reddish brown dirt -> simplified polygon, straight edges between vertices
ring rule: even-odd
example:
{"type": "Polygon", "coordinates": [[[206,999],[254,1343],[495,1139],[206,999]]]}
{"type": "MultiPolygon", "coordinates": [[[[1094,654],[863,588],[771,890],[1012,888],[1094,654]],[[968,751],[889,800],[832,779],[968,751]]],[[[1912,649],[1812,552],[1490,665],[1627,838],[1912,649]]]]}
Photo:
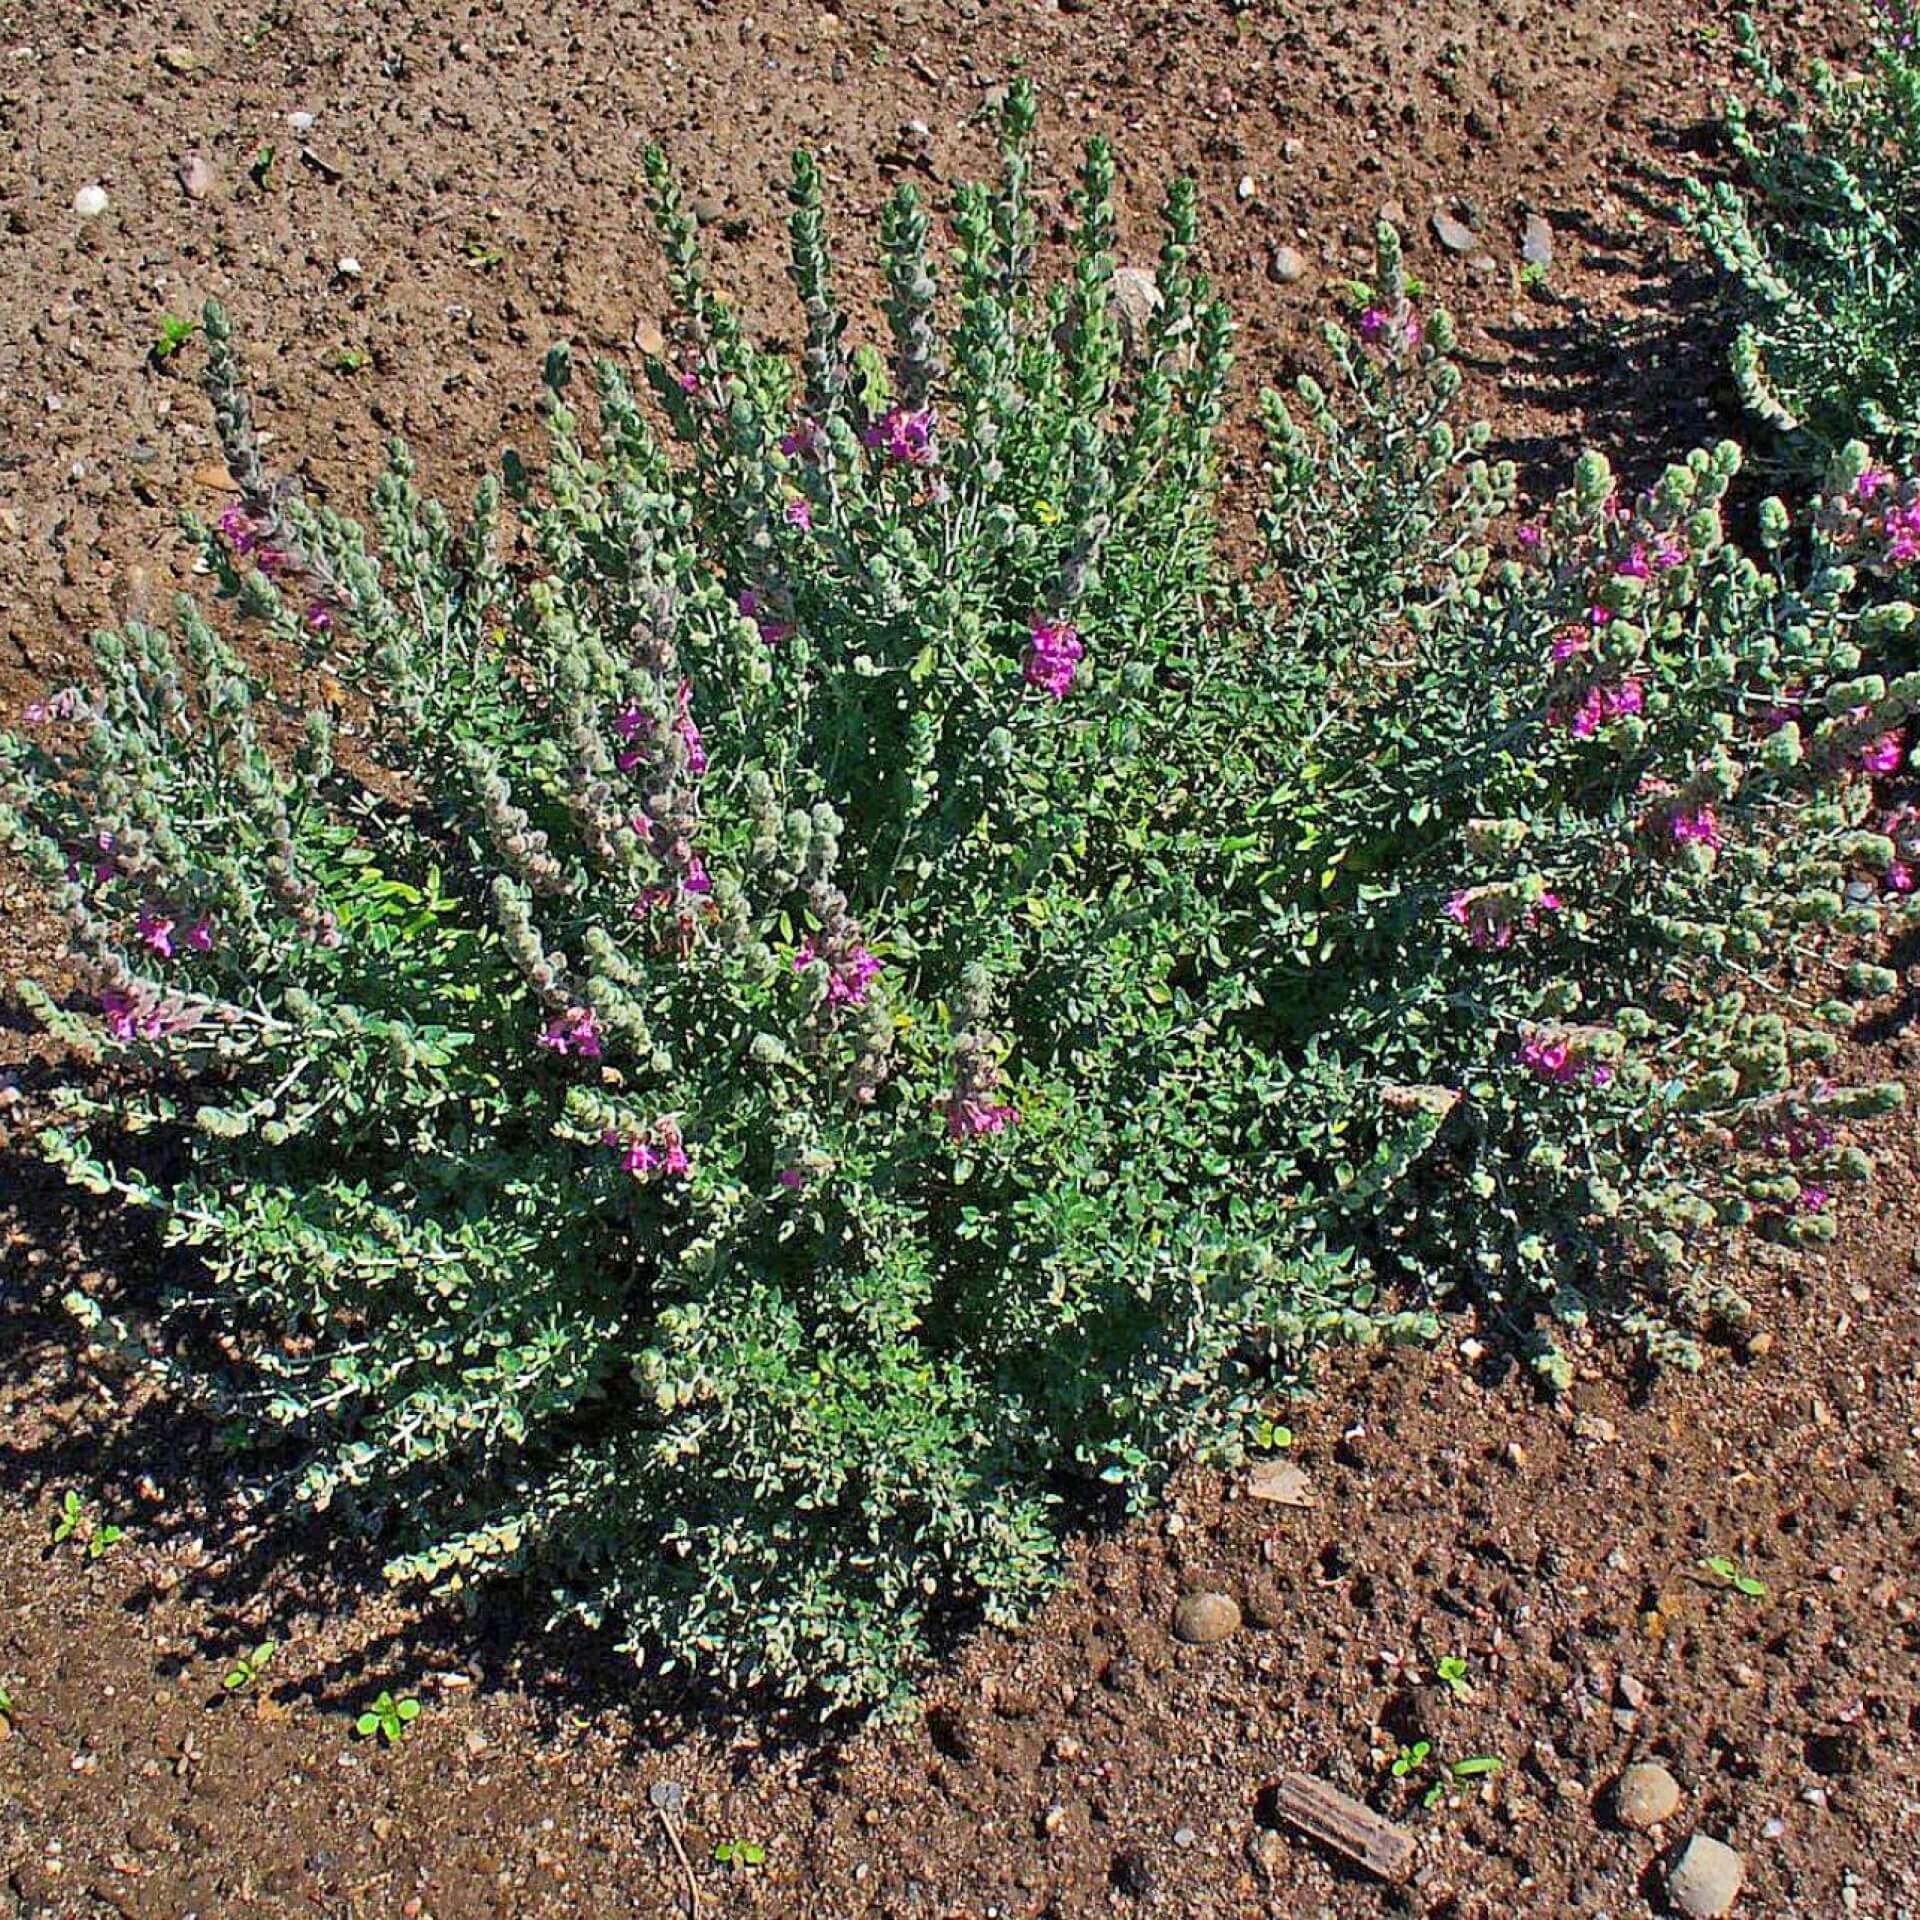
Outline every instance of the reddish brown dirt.
{"type": "MultiPolygon", "coordinates": [[[[155,1257],[0,1144],[0,1673],[15,1710],[0,1756],[0,1919],[683,1914],[686,1878],[648,1792],[670,1780],[704,1911],[789,1917],[1284,1916],[1646,1914],[1671,1847],[1699,1826],[1746,1853],[1745,1915],[1920,1914],[1920,1733],[1914,1141],[1893,1136],[1879,1197],[1826,1260],[1750,1276],[1764,1338],[1694,1378],[1640,1375],[1620,1349],[1595,1349],[1564,1408],[1463,1351],[1340,1359],[1295,1421],[1316,1507],[1270,1508],[1215,1475],[1189,1474],[1169,1518],[1084,1549],[1060,1598],[1020,1635],[977,1639],[910,1725],[826,1743],[770,1721],[731,1725],[625,1694],[622,1670],[591,1647],[539,1642],[497,1604],[465,1623],[362,1597],[353,1555],[311,1546],[264,1567],[204,1433],[81,1358],[52,1301],[71,1274],[103,1267],[137,1289],[155,1257]],[[1296,1766],[1342,1783],[1419,1834],[1414,1882],[1384,1891],[1292,1838],[1261,1842],[1264,1785],[1296,1766]],[[1663,1833],[1628,1835],[1610,1818],[1608,1783],[1640,1754],[1668,1760],[1686,1797],[1663,1833]],[[1428,1739],[1435,1759],[1498,1756],[1503,1770],[1430,1810],[1386,1766],[1394,1744],[1428,1739]],[[1185,1585],[1218,1586],[1260,1620],[1215,1649],[1176,1645],[1168,1622],[1185,1585]],[[56,1496],[72,1485],[105,1502],[128,1536],[99,1560],[45,1543],[56,1496]],[[351,1717],[383,1686],[418,1694],[426,1711],[394,1752],[352,1740],[351,1717]],[[270,1633],[284,1644],[255,1697],[222,1697],[232,1653],[270,1633]],[[1749,1599],[1699,1574],[1719,1554],[1766,1583],[1749,1599]],[[764,1865],[728,1871],[712,1850],[734,1838],[766,1846],[764,1865]],[[1466,1659],[1470,1698],[1434,1680],[1441,1656],[1466,1659]]],[[[183,367],[149,360],[159,316],[218,292],[251,342],[264,421],[313,492],[356,498],[388,429],[413,438],[429,480],[459,494],[504,440],[529,436],[532,375],[551,336],[618,353],[658,314],[659,273],[632,187],[643,140],[664,139],[708,207],[718,270],[763,334],[793,326],[776,264],[782,156],[799,139],[822,148],[859,237],[896,173],[944,184],[984,159],[990,90],[1023,69],[1042,86],[1053,194],[1084,131],[1112,133],[1123,154],[1130,258],[1148,261],[1154,183],[1182,167],[1202,182],[1214,265],[1237,303],[1249,382],[1287,373],[1383,204],[1408,213],[1415,265],[1462,313],[1471,393],[1542,488],[1584,435],[1641,470],[1671,448],[1732,427],[1666,207],[1675,173],[1710,162],[1706,103],[1729,75],[1714,9],[1656,0],[1632,13],[1553,0],[1463,0],[1453,8],[888,6],[871,13],[691,6],[268,5],[252,15],[132,0],[117,8],[36,5],[0,26],[0,117],[19,164],[0,174],[0,703],[61,683],[94,622],[149,607],[182,577],[173,507],[213,504],[207,424],[183,367]],[[1551,298],[1523,296],[1513,270],[1524,208],[1557,228],[1551,298]],[[1493,267],[1444,255],[1425,223],[1437,196],[1469,201],[1493,267]],[[1300,284],[1266,277],[1278,242],[1308,256],[1300,284]],[[175,170],[196,151],[219,178],[194,201],[175,170]],[[113,204],[90,225],[69,210],[91,180],[113,204]]],[[[0,971],[58,961],[16,880],[0,872],[0,971]]],[[[1775,21],[1811,49],[1838,31],[1821,8],[1775,21]]]]}

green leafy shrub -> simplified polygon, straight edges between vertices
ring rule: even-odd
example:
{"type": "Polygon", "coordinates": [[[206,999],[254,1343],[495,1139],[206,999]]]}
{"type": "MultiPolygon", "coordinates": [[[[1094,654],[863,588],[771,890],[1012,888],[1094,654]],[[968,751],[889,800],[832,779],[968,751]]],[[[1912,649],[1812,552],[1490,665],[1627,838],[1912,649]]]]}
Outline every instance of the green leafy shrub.
{"type": "Polygon", "coordinates": [[[853,1704],[896,1699],[950,1622],[1014,1616],[1044,1589],[1083,1488],[1144,1500],[1181,1449],[1236,1446],[1269,1379],[1332,1340],[1423,1336],[1452,1289],[1493,1302],[1553,1379],[1569,1364],[1553,1329],[1599,1307],[1680,1358],[1715,1299],[1689,1257],[1751,1221],[1792,1239],[1825,1233],[1831,1184],[1866,1171],[1849,1124],[1894,1097],[1827,1086],[1840,980],[1886,990],[1866,945],[1906,911],[1905,743],[1920,676],[1881,669],[1913,625],[1906,602],[1853,610],[1858,573],[1901,574],[1889,516],[1920,495],[1850,452],[1802,536],[1775,511],[1758,561],[1728,545],[1720,514],[1736,455],[1702,454],[1629,503],[1594,456],[1514,564],[1491,556],[1514,476],[1452,424],[1451,324],[1411,301],[1391,231],[1358,327],[1328,330],[1335,385],[1266,399],[1271,484],[1252,578],[1219,561],[1211,516],[1231,328],[1196,263],[1192,190],[1171,191],[1154,314],[1131,359],[1112,320],[1111,159],[1089,147],[1065,277],[1037,285],[1025,91],[1011,100],[1003,180],[959,196],[951,267],[910,189],[883,224],[891,353],[848,345],[809,160],[794,170],[793,276],[806,321],[800,370],[754,351],[712,291],[664,163],[649,168],[679,310],[646,407],[604,367],[594,436],[574,413],[570,356],[549,357],[545,468],[510,458],[463,526],[417,496],[400,450],[374,501],[378,540],[266,479],[222,315],[208,310],[209,388],[240,498],[199,541],[218,592],[272,656],[310,661],[320,698],[260,684],[193,601],[171,635],[139,626],[96,638],[98,674],[0,747],[1,826],[61,897],[98,1005],[22,996],[81,1062],[43,1146],[81,1185],[149,1207],[198,1261],[164,1357],[78,1296],[76,1311],[299,1456],[301,1498],[398,1539],[393,1573],[448,1585],[537,1570],[565,1612],[616,1623],[648,1664],[853,1704]]]}
{"type": "Polygon", "coordinates": [[[1849,438],[1869,437],[1900,459],[1920,453],[1920,8],[1911,0],[1877,0],[1870,13],[1874,46],[1866,73],[1846,76],[1815,60],[1801,91],[1774,65],[1750,16],[1735,16],[1744,59],[1761,87],[1759,112],[1737,102],[1727,108],[1725,130],[1746,174],[1745,193],[1728,183],[1690,184],[1689,222],[1737,287],[1745,310],[1734,346],[1734,369],[1745,400],[1817,469],[1849,438]]]}

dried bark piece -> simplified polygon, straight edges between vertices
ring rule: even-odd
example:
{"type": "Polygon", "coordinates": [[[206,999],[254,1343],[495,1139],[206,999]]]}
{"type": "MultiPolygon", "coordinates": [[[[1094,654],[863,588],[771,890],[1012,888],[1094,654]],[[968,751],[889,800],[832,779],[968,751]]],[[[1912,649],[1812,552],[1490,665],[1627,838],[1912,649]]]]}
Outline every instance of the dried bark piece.
{"type": "Polygon", "coordinates": [[[1272,1791],[1272,1806],[1281,1820],[1384,1880],[1392,1882],[1405,1878],[1416,1846],[1411,1832],[1381,1817],[1360,1802],[1313,1776],[1290,1774],[1282,1777],[1272,1791]]]}

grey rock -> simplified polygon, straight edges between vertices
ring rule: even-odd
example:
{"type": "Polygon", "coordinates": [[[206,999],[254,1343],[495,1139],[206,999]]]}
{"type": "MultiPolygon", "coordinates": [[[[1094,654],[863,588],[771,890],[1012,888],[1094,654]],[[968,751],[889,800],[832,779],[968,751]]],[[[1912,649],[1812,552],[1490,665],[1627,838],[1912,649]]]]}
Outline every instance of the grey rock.
{"type": "Polygon", "coordinates": [[[1554,256],[1554,239],[1552,226],[1544,217],[1536,213],[1530,213],[1525,220],[1521,249],[1523,262],[1543,268],[1551,267],[1554,256]]]}
{"type": "Polygon", "coordinates": [[[1444,248],[1453,253],[1466,254],[1474,252],[1481,247],[1481,241],[1472,228],[1443,209],[1435,209],[1431,219],[1432,229],[1444,248]]]}
{"type": "Polygon", "coordinates": [[[1642,1831],[1668,1819],[1679,1806],[1682,1796],[1678,1782],[1665,1766],[1654,1762],[1642,1762],[1628,1767],[1621,1775],[1614,1792],[1615,1813],[1623,1826],[1642,1831]]]}
{"type": "Polygon", "coordinates": [[[1270,252],[1267,265],[1268,279],[1280,284],[1295,284],[1305,277],[1309,267],[1305,258],[1295,247],[1285,244],[1274,247],[1270,252]]]}
{"type": "Polygon", "coordinates": [[[1123,352],[1130,357],[1137,357],[1144,349],[1152,319],[1163,302],[1153,271],[1137,267],[1120,267],[1113,272],[1111,308],[1120,333],[1123,352]]]}
{"type": "Polygon", "coordinates": [[[1694,1834],[1688,1841],[1668,1877],[1668,1895],[1675,1909],[1689,1920],[1717,1920],[1731,1911],[1738,1898],[1744,1879],[1744,1861],[1739,1852],[1706,1834],[1694,1834]]]}
{"type": "Polygon", "coordinates": [[[1173,1631],[1176,1638],[1191,1645],[1211,1645],[1224,1641],[1238,1631],[1242,1619],[1240,1607],[1229,1595],[1213,1591],[1200,1591],[1182,1595],[1174,1610],[1173,1631]]]}

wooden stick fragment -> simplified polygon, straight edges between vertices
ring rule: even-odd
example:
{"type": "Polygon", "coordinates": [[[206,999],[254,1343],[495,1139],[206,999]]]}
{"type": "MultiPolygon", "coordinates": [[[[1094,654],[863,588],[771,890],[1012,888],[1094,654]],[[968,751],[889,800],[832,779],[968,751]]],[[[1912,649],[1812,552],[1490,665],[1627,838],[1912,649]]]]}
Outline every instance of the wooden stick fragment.
{"type": "Polygon", "coordinates": [[[1411,1864],[1415,1843],[1413,1835],[1327,1783],[1311,1776],[1293,1773],[1282,1777],[1270,1794],[1273,1808],[1281,1820],[1386,1881],[1403,1880],[1411,1864]]]}

